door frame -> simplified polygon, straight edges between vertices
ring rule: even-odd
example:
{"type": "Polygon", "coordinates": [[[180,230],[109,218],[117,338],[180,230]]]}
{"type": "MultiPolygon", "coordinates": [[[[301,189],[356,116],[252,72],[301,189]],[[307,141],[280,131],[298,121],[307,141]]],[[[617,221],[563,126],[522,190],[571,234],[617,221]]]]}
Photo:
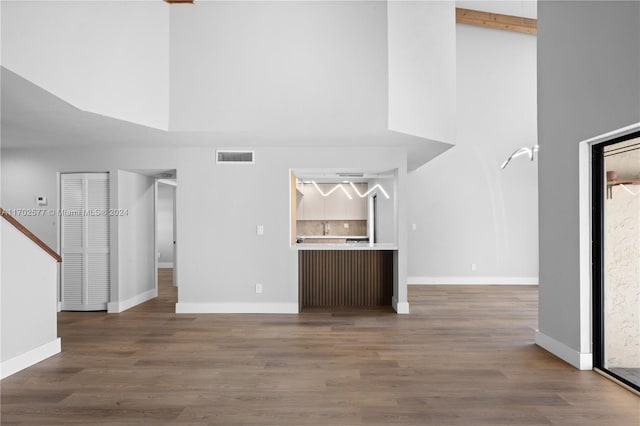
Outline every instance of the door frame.
{"type": "Polygon", "coordinates": [[[605,338],[604,333],[605,321],[604,314],[605,302],[604,289],[605,281],[604,272],[605,268],[604,261],[604,203],[606,198],[605,181],[604,147],[640,137],[640,129],[610,138],[591,145],[591,184],[592,229],[591,233],[592,237],[592,310],[593,364],[595,368],[625,385],[636,391],[640,391],[640,385],[634,383],[610,370],[605,367],[605,338]]]}
{"type": "MultiPolygon", "coordinates": [[[[172,208],[173,216],[172,220],[173,244],[173,286],[178,288],[177,269],[177,215],[176,217],[177,209],[177,176],[172,180],[175,180],[176,185],[172,185],[174,189],[172,203],[172,208]]],[[[158,199],[159,185],[162,184],[170,185],[159,181],[167,179],[165,178],[156,178],[154,186],[154,220],[155,224],[154,239],[155,265],[155,275],[156,289],[158,289],[158,277],[159,259],[158,254],[159,250],[158,227],[158,199]]]]}
{"type": "MultiPolygon", "coordinates": [[[[619,137],[625,136],[640,130],[640,122],[634,124],[581,141],[578,146],[579,218],[579,303],[580,310],[579,319],[579,352],[574,352],[570,347],[558,347],[554,353],[561,353],[563,359],[582,370],[593,370],[593,364],[593,280],[592,255],[593,225],[592,212],[593,208],[592,173],[592,146],[619,137]]],[[[536,342],[539,337],[537,332],[536,342]]]]}

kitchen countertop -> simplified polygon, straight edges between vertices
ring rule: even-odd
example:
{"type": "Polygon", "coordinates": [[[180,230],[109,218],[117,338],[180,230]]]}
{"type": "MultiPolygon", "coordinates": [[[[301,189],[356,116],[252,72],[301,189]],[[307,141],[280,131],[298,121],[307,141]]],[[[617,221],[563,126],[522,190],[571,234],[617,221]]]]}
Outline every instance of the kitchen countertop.
{"type": "Polygon", "coordinates": [[[310,239],[364,239],[369,238],[365,235],[366,236],[355,236],[347,235],[349,236],[341,235],[308,235],[304,236],[298,236],[295,238],[310,239]]]}
{"type": "Polygon", "coordinates": [[[326,244],[308,243],[299,243],[292,247],[294,247],[299,250],[397,250],[398,248],[396,244],[388,243],[378,243],[374,244],[364,243],[346,243],[334,244],[330,243],[326,244]]]}

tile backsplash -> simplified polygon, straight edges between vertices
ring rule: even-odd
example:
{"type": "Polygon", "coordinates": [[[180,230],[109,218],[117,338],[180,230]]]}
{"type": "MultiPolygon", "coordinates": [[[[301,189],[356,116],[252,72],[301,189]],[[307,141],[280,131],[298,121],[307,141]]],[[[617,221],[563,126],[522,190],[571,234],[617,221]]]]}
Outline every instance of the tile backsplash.
{"type": "Polygon", "coordinates": [[[316,220],[296,220],[296,236],[320,236],[324,235],[324,223],[328,224],[328,233],[325,235],[338,236],[367,236],[367,220],[330,220],[326,221],[316,220]],[[345,228],[345,224],[349,224],[347,228],[345,228]]]}

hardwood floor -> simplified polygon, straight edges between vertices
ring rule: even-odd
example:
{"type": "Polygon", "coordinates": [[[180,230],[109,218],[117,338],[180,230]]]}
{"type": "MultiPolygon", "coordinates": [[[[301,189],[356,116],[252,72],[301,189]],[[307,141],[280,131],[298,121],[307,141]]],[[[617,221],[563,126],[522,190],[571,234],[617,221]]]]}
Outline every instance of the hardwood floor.
{"type": "Polygon", "coordinates": [[[298,315],[175,315],[172,308],[177,296],[166,270],[161,273],[160,297],[121,314],[60,312],[59,329],[64,352],[1,381],[2,424],[54,425],[58,424],[325,425],[636,425],[640,424],[640,398],[593,372],[577,370],[532,344],[537,321],[537,288],[528,286],[410,286],[411,316],[401,316],[382,310],[328,313],[315,311],[298,315]]]}

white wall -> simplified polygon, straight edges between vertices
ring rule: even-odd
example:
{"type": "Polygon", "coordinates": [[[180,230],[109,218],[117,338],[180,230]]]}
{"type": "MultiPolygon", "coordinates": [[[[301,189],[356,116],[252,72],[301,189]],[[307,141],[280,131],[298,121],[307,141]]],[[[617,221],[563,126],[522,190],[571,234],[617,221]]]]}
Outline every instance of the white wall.
{"type": "Polygon", "coordinates": [[[534,19],[537,17],[537,0],[469,0],[456,1],[456,7],[502,14],[529,18],[534,19]]]}
{"type": "Polygon", "coordinates": [[[2,1],[2,65],[75,106],[84,110],[162,129],[169,128],[169,5],[162,2],[55,1],[47,2],[17,1],[2,1]]]}
{"type": "Polygon", "coordinates": [[[640,2],[596,1],[557,2],[545,1],[538,4],[538,97],[540,153],[539,158],[540,281],[539,302],[539,333],[536,341],[575,366],[589,369],[591,364],[590,283],[584,284],[586,294],[581,293],[579,221],[579,142],[587,139],[640,121],[640,2]]]}
{"type": "Polygon", "coordinates": [[[125,210],[126,214],[118,218],[116,226],[118,250],[118,280],[112,283],[111,302],[109,306],[109,311],[121,311],[123,306],[140,303],[140,299],[147,299],[156,296],[155,287],[155,204],[155,179],[141,174],[122,170],[117,170],[117,198],[116,205],[118,210],[125,210]]]}
{"type": "MultiPolygon", "coordinates": [[[[257,148],[255,165],[242,165],[214,164],[214,149],[184,149],[179,151],[178,180],[179,189],[177,219],[179,247],[177,258],[180,269],[179,312],[233,311],[238,312],[297,312],[298,293],[297,284],[297,250],[289,245],[289,168],[303,169],[365,168],[375,170],[406,169],[406,157],[402,151],[391,148],[277,149],[257,148]],[[256,233],[256,225],[264,225],[264,235],[259,237],[256,233]],[[255,283],[263,284],[263,294],[255,294],[255,283]]],[[[406,291],[403,284],[398,300],[406,303],[406,291]]],[[[402,258],[399,267],[402,271],[407,270],[402,258]]]]}
{"type": "MultiPolygon", "coordinates": [[[[398,170],[398,245],[400,249],[395,300],[406,311],[406,233],[401,232],[406,226],[406,154],[402,148],[387,147],[335,148],[256,148],[254,165],[215,164],[215,148],[183,148],[175,150],[114,149],[106,151],[71,149],[46,150],[42,149],[7,149],[2,151],[3,202],[7,208],[32,206],[32,193],[41,193],[56,202],[56,171],[108,171],[119,180],[111,185],[118,190],[111,196],[120,203],[121,176],[132,178],[121,169],[176,169],[178,180],[177,207],[177,263],[180,269],[180,280],[178,309],[182,311],[297,312],[297,251],[289,245],[289,172],[290,168],[364,170],[398,170]],[[28,175],[23,187],[5,184],[20,179],[28,175]],[[264,225],[264,236],[256,236],[256,225],[264,225]],[[255,283],[263,283],[263,294],[255,294],[255,283]]],[[[116,234],[112,239],[112,256],[121,260],[112,271],[112,278],[121,276],[118,267],[126,268],[124,235],[118,231],[118,223],[114,220],[111,227],[116,234]]],[[[34,230],[56,244],[57,238],[52,219],[39,217],[32,220],[34,230]]],[[[125,284],[132,281],[122,280],[120,287],[113,286],[119,293],[111,299],[123,304],[131,294],[125,284]]]]}
{"type": "Polygon", "coordinates": [[[267,131],[283,134],[311,129],[339,134],[346,129],[383,129],[387,123],[387,19],[385,2],[292,2],[267,1],[263,2],[198,2],[188,7],[172,7],[171,12],[171,130],[210,130],[220,132],[243,132],[267,131]]]}
{"type": "MultiPolygon", "coordinates": [[[[58,190],[57,173],[90,172],[110,172],[111,179],[117,175],[117,169],[132,170],[163,170],[174,169],[176,164],[175,150],[163,148],[150,149],[89,149],[71,148],[47,149],[43,148],[23,149],[15,149],[3,148],[1,152],[0,174],[2,183],[2,208],[33,208],[56,209],[59,205],[57,197],[58,190]],[[36,206],[35,195],[42,195],[48,198],[48,205],[44,207],[36,206]],[[8,184],[20,180],[20,186],[8,184]]],[[[56,226],[57,218],[48,216],[22,216],[17,219],[52,248],[56,249],[58,238],[56,226]]],[[[116,185],[111,182],[112,199],[117,194],[116,185]]],[[[113,250],[112,241],[112,255],[116,254],[113,250]]]]}
{"type": "Polygon", "coordinates": [[[173,264],[174,260],[174,210],[175,188],[174,186],[163,184],[158,184],[157,202],[156,207],[157,231],[157,249],[160,254],[158,262],[165,265],[173,264]]]}
{"type": "MultiPolygon", "coordinates": [[[[80,149],[76,148],[54,149],[5,149],[2,152],[0,167],[2,185],[2,198],[3,208],[42,208],[55,210],[59,205],[57,172],[110,172],[111,208],[118,208],[118,196],[120,187],[118,183],[119,169],[138,169],[161,170],[176,169],[176,155],[174,150],[164,149],[80,149]],[[35,205],[35,195],[47,196],[49,202],[48,206],[40,207],[35,205]],[[7,185],[7,183],[21,181],[21,185],[7,185]]],[[[139,274],[147,274],[147,269],[139,265],[135,268],[127,268],[128,273],[124,276],[119,272],[119,262],[113,262],[111,272],[111,298],[110,311],[121,311],[145,300],[140,294],[151,297],[153,293],[149,288],[149,280],[147,276],[140,277],[139,274]],[[122,276],[122,283],[118,282],[122,276]]],[[[112,259],[125,259],[134,250],[134,246],[124,246],[125,242],[139,244],[138,250],[143,250],[148,239],[134,234],[124,235],[125,241],[119,243],[118,220],[122,219],[124,226],[134,220],[134,216],[122,217],[113,216],[111,222],[111,240],[110,255],[112,259]],[[124,251],[120,255],[121,247],[124,251]]],[[[16,218],[53,249],[58,248],[57,217],[47,215],[41,216],[21,216],[16,218]]],[[[151,227],[151,260],[154,256],[153,239],[153,209],[147,217],[146,213],[139,216],[143,228],[151,227]]],[[[123,208],[130,207],[136,198],[132,196],[122,200],[128,204],[123,208]]],[[[136,253],[141,263],[145,257],[136,253]]],[[[152,264],[148,269],[153,273],[154,268],[152,264]]],[[[126,192],[131,190],[125,186],[122,190],[126,192]]]]}
{"type": "Polygon", "coordinates": [[[523,146],[533,146],[537,141],[536,114],[536,38],[529,35],[464,25],[457,25],[457,145],[409,175],[410,208],[409,223],[416,225],[416,230],[409,230],[409,274],[411,283],[537,283],[538,268],[537,253],[537,161],[531,162],[522,157],[515,160],[503,171],[500,164],[516,149],[523,146]],[[471,264],[476,264],[476,270],[472,272],[471,264]]]}
{"type": "Polygon", "coordinates": [[[2,247],[1,294],[1,378],[5,377],[44,359],[60,351],[60,341],[57,336],[57,314],[56,291],[57,263],[54,259],[5,220],[0,218],[2,237],[1,243],[2,247]]]}
{"type": "Polygon", "coordinates": [[[388,6],[388,43],[389,83],[388,125],[390,129],[448,143],[455,143],[456,135],[456,42],[455,1],[389,1],[388,6]]]}

